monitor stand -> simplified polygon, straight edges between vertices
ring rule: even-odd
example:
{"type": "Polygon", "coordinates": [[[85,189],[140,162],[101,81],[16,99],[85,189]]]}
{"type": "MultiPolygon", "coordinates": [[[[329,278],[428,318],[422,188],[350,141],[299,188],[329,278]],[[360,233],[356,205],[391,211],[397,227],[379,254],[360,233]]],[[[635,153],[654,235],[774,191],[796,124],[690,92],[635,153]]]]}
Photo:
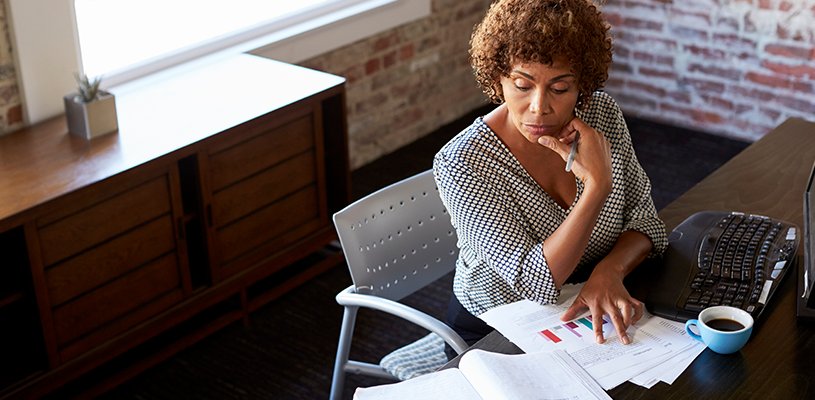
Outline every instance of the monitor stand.
{"type": "MultiPolygon", "coordinates": [[[[798,274],[797,287],[797,294],[796,298],[797,304],[797,320],[799,324],[810,324],[815,325],[815,308],[807,307],[807,299],[803,297],[804,289],[804,276],[805,264],[803,255],[800,254],[796,256],[796,261],[798,274]]],[[[815,293],[811,293],[811,297],[815,296],[815,293]]],[[[811,300],[815,303],[815,299],[809,299],[811,300]]]]}

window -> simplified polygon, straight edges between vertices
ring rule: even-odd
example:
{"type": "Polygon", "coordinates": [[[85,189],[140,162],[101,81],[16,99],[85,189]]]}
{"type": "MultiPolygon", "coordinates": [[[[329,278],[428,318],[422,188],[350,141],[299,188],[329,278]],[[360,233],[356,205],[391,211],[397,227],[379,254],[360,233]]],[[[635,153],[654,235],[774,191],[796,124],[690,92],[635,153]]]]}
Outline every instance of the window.
{"type": "Polygon", "coordinates": [[[62,96],[75,91],[74,72],[83,72],[90,76],[105,75],[103,87],[108,88],[178,64],[198,59],[216,52],[247,52],[261,48],[264,56],[287,62],[296,63],[391,28],[430,15],[430,0],[234,0],[227,2],[219,0],[30,0],[6,0],[16,54],[18,78],[23,92],[23,111],[28,125],[63,113],[62,96]]]}
{"type": "Polygon", "coordinates": [[[137,2],[130,0],[75,0],[75,14],[83,72],[89,76],[110,75],[122,70],[136,68],[153,60],[184,52],[192,48],[211,45],[242,33],[264,28],[268,32],[295,21],[324,14],[330,9],[360,2],[356,0],[299,0],[295,1],[271,0],[232,0],[228,2],[221,0],[141,0],[137,2]]]}

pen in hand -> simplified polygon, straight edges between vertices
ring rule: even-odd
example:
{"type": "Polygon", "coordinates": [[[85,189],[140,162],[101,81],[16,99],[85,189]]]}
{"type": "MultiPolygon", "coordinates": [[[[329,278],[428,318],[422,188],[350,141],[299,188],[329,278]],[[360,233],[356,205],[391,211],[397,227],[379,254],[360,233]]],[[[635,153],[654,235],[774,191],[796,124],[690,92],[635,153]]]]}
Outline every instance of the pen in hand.
{"type": "Polygon", "coordinates": [[[568,157],[565,169],[565,171],[570,172],[577,151],[577,147],[580,135],[579,131],[576,131],[576,133],[574,139],[569,156],[568,157]]]}

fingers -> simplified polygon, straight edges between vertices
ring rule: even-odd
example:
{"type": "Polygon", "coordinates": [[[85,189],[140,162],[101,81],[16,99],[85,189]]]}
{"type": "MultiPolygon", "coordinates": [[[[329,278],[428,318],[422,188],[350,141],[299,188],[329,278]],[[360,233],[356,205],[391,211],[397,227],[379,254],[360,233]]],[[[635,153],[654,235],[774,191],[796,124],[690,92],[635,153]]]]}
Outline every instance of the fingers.
{"type": "Polygon", "coordinates": [[[603,328],[603,312],[596,312],[596,310],[592,310],[591,314],[592,320],[592,324],[596,342],[600,344],[604,343],[603,328]]]}
{"type": "Polygon", "coordinates": [[[631,325],[634,318],[635,312],[635,308],[630,304],[626,303],[620,309],[619,308],[623,323],[626,327],[631,325]]]}
{"type": "Polygon", "coordinates": [[[630,325],[636,324],[641,318],[643,315],[643,303],[635,299],[632,299],[631,304],[631,305],[634,310],[634,315],[631,321],[630,325]]]}
{"type": "Polygon", "coordinates": [[[577,317],[581,312],[587,308],[586,303],[581,302],[576,299],[575,301],[564,314],[560,316],[561,321],[570,321],[577,317]]]}
{"type": "Polygon", "coordinates": [[[547,148],[557,153],[565,160],[571,150],[570,143],[568,145],[552,137],[544,136],[538,139],[538,143],[547,148]]]}
{"type": "Polygon", "coordinates": [[[630,341],[627,335],[626,331],[628,327],[624,320],[624,317],[618,312],[611,312],[609,316],[614,327],[616,331],[618,337],[623,344],[626,345],[630,343],[630,341]]]}
{"type": "Polygon", "coordinates": [[[619,309],[618,319],[617,320],[613,314],[611,317],[621,342],[626,345],[630,343],[630,339],[628,337],[626,332],[629,326],[633,325],[640,320],[643,314],[642,303],[637,300],[632,298],[630,301],[624,302],[619,309]]]}
{"type": "Polygon", "coordinates": [[[643,306],[641,302],[633,298],[628,301],[623,301],[619,307],[610,312],[607,312],[599,307],[595,309],[582,302],[578,298],[560,318],[561,321],[570,321],[574,319],[586,309],[590,310],[593,332],[595,337],[595,341],[599,344],[604,343],[603,320],[603,315],[609,315],[610,319],[619,339],[622,344],[626,345],[630,344],[630,339],[627,334],[627,328],[640,320],[643,314],[643,306]]]}

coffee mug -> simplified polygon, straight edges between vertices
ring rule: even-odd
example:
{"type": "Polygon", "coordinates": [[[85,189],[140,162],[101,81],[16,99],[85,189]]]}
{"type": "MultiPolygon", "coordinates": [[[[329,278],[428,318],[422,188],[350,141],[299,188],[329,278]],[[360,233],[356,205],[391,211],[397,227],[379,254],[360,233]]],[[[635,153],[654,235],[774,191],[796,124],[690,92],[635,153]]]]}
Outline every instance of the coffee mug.
{"type": "Polygon", "coordinates": [[[695,339],[703,342],[713,351],[720,354],[730,354],[739,351],[748,340],[753,328],[753,319],[750,314],[741,309],[728,306],[714,306],[702,310],[697,318],[686,321],[685,328],[688,334],[695,339]],[[690,329],[693,324],[701,332],[699,336],[690,329]]]}

